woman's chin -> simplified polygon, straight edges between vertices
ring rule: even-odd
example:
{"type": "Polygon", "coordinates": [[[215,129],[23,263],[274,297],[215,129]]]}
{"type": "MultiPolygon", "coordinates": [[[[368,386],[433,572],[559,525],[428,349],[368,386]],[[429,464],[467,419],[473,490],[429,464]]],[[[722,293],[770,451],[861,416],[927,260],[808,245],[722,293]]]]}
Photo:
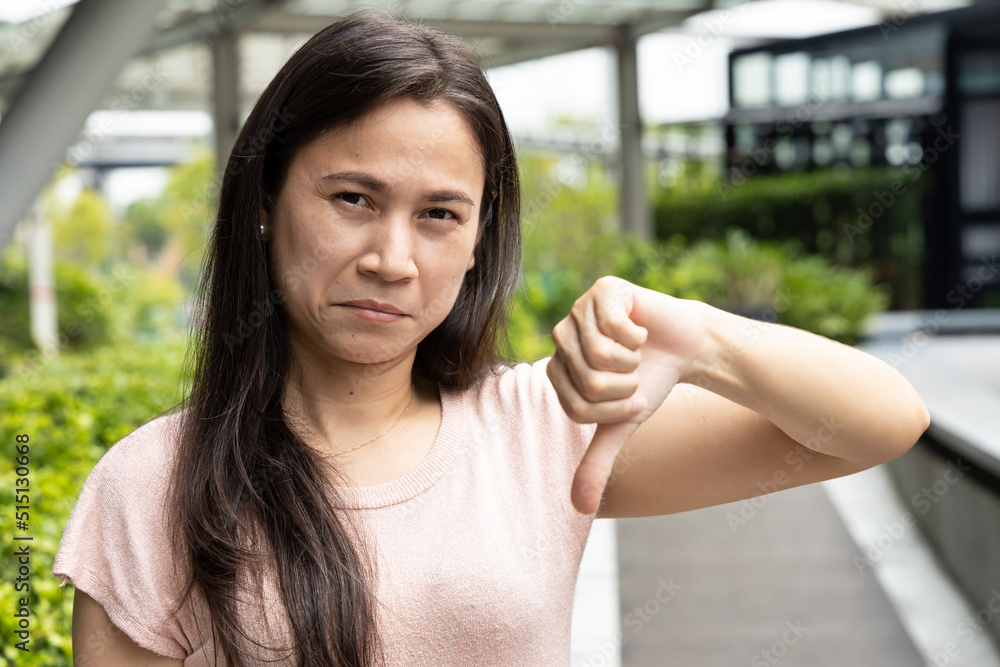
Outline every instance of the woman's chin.
{"type": "Polygon", "coordinates": [[[370,344],[353,344],[348,346],[336,347],[331,350],[333,356],[349,363],[369,365],[382,365],[391,366],[400,361],[411,351],[416,348],[399,344],[393,345],[379,342],[370,344]]]}

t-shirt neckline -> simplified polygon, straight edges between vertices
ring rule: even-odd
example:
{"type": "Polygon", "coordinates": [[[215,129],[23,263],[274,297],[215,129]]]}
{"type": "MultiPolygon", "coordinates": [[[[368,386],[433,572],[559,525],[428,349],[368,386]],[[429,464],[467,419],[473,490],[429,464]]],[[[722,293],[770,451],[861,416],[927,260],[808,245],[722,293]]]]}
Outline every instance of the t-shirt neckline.
{"type": "Polygon", "coordinates": [[[359,487],[349,486],[335,486],[340,498],[334,500],[334,506],[341,509],[375,509],[405,502],[421,494],[435,484],[450,468],[461,446],[461,419],[464,412],[464,392],[438,384],[441,406],[441,422],[436,436],[428,453],[418,465],[398,479],[379,484],[359,487]]]}

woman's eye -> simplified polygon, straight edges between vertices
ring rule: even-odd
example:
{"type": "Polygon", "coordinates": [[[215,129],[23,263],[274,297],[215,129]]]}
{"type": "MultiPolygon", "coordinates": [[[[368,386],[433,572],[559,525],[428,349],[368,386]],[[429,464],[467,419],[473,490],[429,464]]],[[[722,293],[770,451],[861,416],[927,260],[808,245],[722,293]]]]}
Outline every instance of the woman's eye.
{"type": "Polygon", "coordinates": [[[452,215],[452,217],[457,219],[457,216],[449,210],[438,208],[430,209],[429,213],[430,217],[437,219],[447,219],[443,216],[452,215]]]}
{"type": "Polygon", "coordinates": [[[347,193],[342,193],[338,196],[348,203],[355,206],[361,206],[368,203],[365,196],[359,193],[345,192],[347,193]],[[357,200],[361,200],[360,204],[357,200]]]}

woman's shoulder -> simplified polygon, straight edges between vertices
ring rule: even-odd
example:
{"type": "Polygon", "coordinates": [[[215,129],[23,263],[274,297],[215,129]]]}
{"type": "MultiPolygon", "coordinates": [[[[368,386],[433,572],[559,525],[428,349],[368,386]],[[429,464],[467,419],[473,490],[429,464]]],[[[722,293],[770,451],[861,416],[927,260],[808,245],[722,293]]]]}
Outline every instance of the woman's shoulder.
{"type": "Polygon", "coordinates": [[[476,385],[470,389],[473,404],[481,411],[497,411],[509,414],[514,413],[527,417],[533,415],[542,420],[564,421],[568,419],[559,402],[558,396],[548,377],[546,369],[551,357],[546,357],[536,360],[498,363],[489,368],[476,385]]]}
{"type": "Polygon", "coordinates": [[[90,473],[67,521],[51,571],[54,576],[88,594],[101,605],[113,622],[141,646],[162,655],[182,658],[192,653],[187,612],[175,616],[187,580],[183,562],[175,557],[168,489],[173,454],[183,414],[176,413],[157,417],[143,424],[111,446],[90,473]]]}
{"type": "Polygon", "coordinates": [[[469,389],[470,393],[495,397],[509,396],[514,392],[532,392],[545,391],[545,385],[548,381],[545,369],[550,357],[545,357],[538,360],[498,362],[484,369],[479,377],[478,381],[469,389]]]}
{"type": "Polygon", "coordinates": [[[87,553],[94,562],[105,562],[107,554],[95,554],[95,550],[105,549],[117,553],[121,545],[127,544],[132,550],[145,545],[134,558],[141,560],[170,542],[165,532],[170,505],[168,495],[182,413],[159,416],[140,426],[111,446],[92,469],[84,483],[67,523],[60,549],[61,564],[81,553],[87,553]],[[99,545],[93,541],[102,535],[99,545]]]}
{"type": "Polygon", "coordinates": [[[179,440],[180,430],[186,411],[156,416],[123,437],[108,449],[98,462],[90,476],[96,480],[101,479],[136,490],[136,486],[143,487],[168,479],[170,466],[174,461],[179,440]]]}

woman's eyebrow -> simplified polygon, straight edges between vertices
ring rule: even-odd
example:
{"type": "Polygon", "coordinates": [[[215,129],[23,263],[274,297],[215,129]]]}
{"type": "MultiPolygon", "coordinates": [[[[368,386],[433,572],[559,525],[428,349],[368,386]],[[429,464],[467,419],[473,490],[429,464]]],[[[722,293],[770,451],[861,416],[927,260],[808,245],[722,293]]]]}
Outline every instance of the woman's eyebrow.
{"type": "MultiPolygon", "coordinates": [[[[387,183],[362,172],[348,171],[328,174],[319,178],[316,182],[333,181],[346,181],[355,183],[381,194],[391,194],[392,189],[387,183]]],[[[424,200],[436,202],[459,201],[474,207],[475,205],[471,198],[459,191],[441,190],[426,194],[424,200]]]]}

